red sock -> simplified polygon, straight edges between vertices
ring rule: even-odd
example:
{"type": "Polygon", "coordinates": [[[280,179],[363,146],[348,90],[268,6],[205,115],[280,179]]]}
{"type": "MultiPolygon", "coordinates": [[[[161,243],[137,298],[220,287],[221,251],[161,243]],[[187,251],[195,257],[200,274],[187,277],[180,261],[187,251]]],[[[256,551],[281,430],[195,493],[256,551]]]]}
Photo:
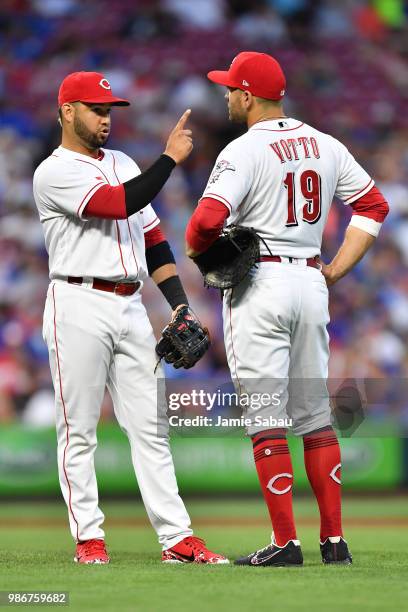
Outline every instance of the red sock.
{"type": "Polygon", "coordinates": [[[268,507],[274,533],[275,541],[278,546],[284,546],[290,539],[297,539],[292,506],[292,494],[293,472],[285,430],[276,429],[261,432],[252,437],[256,467],[263,494],[268,507]]]}
{"type": "Polygon", "coordinates": [[[312,432],[303,437],[305,466],[308,478],[317,500],[320,512],[321,523],[320,536],[321,543],[328,537],[342,536],[341,515],[341,460],[339,444],[334,430],[330,427],[320,431],[312,432]]]}

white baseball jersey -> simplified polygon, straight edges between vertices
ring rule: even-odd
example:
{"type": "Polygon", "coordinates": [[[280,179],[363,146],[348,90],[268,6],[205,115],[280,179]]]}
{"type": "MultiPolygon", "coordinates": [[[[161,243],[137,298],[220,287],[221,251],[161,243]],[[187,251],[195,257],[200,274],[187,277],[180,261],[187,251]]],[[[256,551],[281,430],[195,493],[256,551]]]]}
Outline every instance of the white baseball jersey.
{"type": "Polygon", "coordinates": [[[50,365],[55,393],[55,410],[58,444],[58,466],[61,489],[68,508],[71,533],[76,542],[104,538],[103,522],[104,516],[98,505],[98,493],[94,462],[94,453],[97,445],[96,430],[106,386],[110,391],[116,416],[130,443],[134,468],[148,515],[164,549],[169,548],[191,534],[190,519],[178,492],[167,432],[166,406],[158,391],[158,379],[164,377],[160,365],[156,368],[155,337],[139,291],[127,296],[97,289],[86,278],[93,277],[114,281],[143,279],[146,275],[145,245],[144,234],[160,222],[150,205],[126,220],[114,220],[82,217],[91,196],[104,185],[117,185],[140,174],[138,166],[123,153],[104,149],[98,160],[60,147],[35,170],[34,193],[44,231],[49,260],[51,282],[48,290],[43,321],[43,336],[49,351],[50,365]],[[66,283],[67,276],[86,277],[81,284],[66,283]]]}
{"type": "Polygon", "coordinates": [[[123,152],[104,149],[98,159],[77,153],[60,146],[45,160],[39,165],[34,175],[34,196],[44,230],[46,246],[49,256],[50,280],[63,278],[69,276],[95,277],[113,281],[143,279],[147,276],[144,234],[158,224],[159,220],[150,204],[126,220],[114,220],[83,216],[87,203],[102,185],[118,185],[140,174],[140,170],[136,163],[123,152]]]}
{"type": "MultiPolygon", "coordinates": [[[[219,200],[227,207],[230,213],[228,224],[237,223],[254,228],[267,243],[272,254],[300,258],[307,258],[320,254],[323,231],[333,198],[337,196],[347,204],[351,204],[370,190],[375,182],[356,161],[344,145],[330,135],[325,134],[306,124],[291,118],[283,118],[259,122],[253,125],[245,134],[231,142],[219,155],[203,195],[219,200]]],[[[377,234],[381,224],[361,216],[355,216],[351,223],[371,233],[377,234]]],[[[270,254],[261,242],[261,254],[270,254]]]]}

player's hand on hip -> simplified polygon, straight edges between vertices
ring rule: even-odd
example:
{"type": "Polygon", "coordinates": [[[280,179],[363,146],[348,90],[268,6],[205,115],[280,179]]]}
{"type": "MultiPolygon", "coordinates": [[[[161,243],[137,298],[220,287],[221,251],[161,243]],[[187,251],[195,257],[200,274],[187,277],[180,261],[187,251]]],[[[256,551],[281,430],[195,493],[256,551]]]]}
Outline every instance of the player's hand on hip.
{"type": "Polygon", "coordinates": [[[186,159],[193,149],[192,136],[192,131],[189,129],[185,129],[185,124],[191,113],[191,109],[187,109],[183,114],[170,134],[166,146],[164,153],[169,156],[178,164],[182,162],[186,159]]]}
{"type": "Polygon", "coordinates": [[[321,272],[324,277],[326,281],[327,286],[330,286],[334,284],[338,279],[335,275],[333,270],[330,264],[324,264],[324,263],[319,257],[319,263],[321,267],[321,272]]]}

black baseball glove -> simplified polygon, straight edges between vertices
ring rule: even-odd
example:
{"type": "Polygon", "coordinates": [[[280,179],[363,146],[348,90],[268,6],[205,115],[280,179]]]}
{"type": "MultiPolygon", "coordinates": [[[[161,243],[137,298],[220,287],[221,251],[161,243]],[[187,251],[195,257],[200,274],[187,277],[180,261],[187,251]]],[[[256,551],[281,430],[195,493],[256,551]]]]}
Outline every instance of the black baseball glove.
{"type": "Polygon", "coordinates": [[[207,251],[193,258],[193,260],[199,268],[204,278],[204,282],[205,286],[218,288],[222,290],[231,288],[239,284],[248,273],[253,266],[259,261],[260,256],[259,237],[254,229],[237,225],[232,225],[225,229],[219,238],[211,245],[207,251]]]}
{"type": "Polygon", "coordinates": [[[194,315],[188,306],[182,306],[177,312],[175,316],[169,324],[163,329],[161,338],[156,346],[156,352],[159,358],[159,362],[163,358],[168,363],[172,363],[175,368],[183,367],[186,369],[193,367],[205,353],[208,349],[210,345],[210,339],[208,329],[203,327],[199,321],[194,315]]]}

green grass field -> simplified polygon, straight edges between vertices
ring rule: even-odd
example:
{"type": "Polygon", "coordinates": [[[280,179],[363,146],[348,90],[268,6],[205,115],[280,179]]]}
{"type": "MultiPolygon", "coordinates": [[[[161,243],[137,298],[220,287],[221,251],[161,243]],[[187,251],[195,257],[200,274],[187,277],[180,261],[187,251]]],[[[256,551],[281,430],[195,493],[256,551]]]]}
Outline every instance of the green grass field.
{"type": "MultiPolygon", "coordinates": [[[[259,568],[187,565],[165,566],[160,563],[160,551],[153,532],[146,521],[143,508],[140,503],[109,502],[101,504],[106,516],[106,536],[112,562],[109,566],[79,566],[73,563],[74,546],[67,529],[65,507],[61,504],[0,503],[0,591],[29,590],[68,591],[70,596],[69,610],[183,611],[210,610],[305,610],[323,609],[349,611],[365,610],[406,609],[408,564],[407,498],[379,497],[360,500],[346,499],[344,506],[346,536],[354,557],[354,564],[350,567],[323,566],[320,561],[315,502],[308,499],[298,499],[295,509],[305,562],[301,568],[259,568]]],[[[194,501],[187,504],[197,536],[205,538],[210,547],[233,558],[268,544],[270,529],[263,504],[257,500],[194,501]]]]}

